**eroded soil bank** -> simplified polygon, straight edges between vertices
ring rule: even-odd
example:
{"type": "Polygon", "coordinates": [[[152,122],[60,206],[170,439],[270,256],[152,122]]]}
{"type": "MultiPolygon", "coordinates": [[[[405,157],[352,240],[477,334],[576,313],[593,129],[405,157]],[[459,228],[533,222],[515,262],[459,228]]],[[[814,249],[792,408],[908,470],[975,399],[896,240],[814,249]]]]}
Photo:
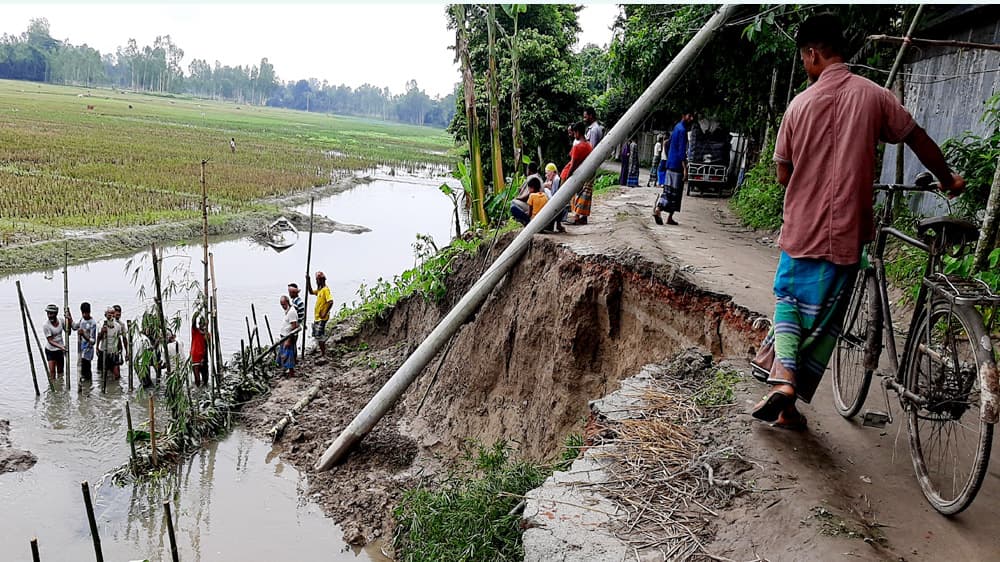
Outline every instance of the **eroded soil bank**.
{"type": "Polygon", "coordinates": [[[18,472],[26,470],[34,466],[37,461],[37,457],[31,452],[15,448],[9,439],[10,425],[8,420],[0,419],[0,473],[11,472],[18,472]]]}
{"type": "MultiPolygon", "coordinates": [[[[435,359],[397,405],[343,464],[326,473],[310,475],[308,492],[335,519],[341,522],[348,541],[358,543],[385,536],[391,524],[390,512],[403,491],[430,477],[460,452],[464,439],[473,438],[486,443],[502,438],[516,443],[522,455],[535,460],[549,459],[570,431],[581,431],[589,414],[588,401],[606,394],[652,358],[664,358],[681,348],[696,345],[720,354],[744,355],[762,335],[751,326],[754,315],[725,296],[696,288],[675,265],[652,263],[632,254],[583,256],[562,245],[559,238],[537,236],[529,252],[488,299],[474,319],[461,329],[450,346],[435,359]]],[[[279,444],[280,455],[307,472],[326,447],[478,277],[487,254],[485,243],[477,254],[456,261],[444,302],[432,303],[417,297],[404,301],[379,322],[361,326],[340,326],[330,343],[334,356],[322,365],[307,358],[299,377],[280,381],[269,398],[259,406],[247,408],[250,427],[264,434],[316,380],[321,386],[319,397],[299,416],[279,444]]],[[[491,254],[495,257],[510,235],[491,254]]]]}

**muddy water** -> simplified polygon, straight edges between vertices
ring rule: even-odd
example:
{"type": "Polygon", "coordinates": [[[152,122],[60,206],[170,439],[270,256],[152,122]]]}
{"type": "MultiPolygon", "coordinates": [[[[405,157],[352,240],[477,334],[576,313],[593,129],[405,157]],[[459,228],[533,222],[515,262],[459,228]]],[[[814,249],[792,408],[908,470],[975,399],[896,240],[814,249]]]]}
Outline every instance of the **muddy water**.
{"type": "MultiPolygon", "coordinates": [[[[181,464],[156,486],[118,488],[100,478],[128,459],[123,404],[130,399],[134,419],[148,418],[142,400],[127,393],[125,377],[102,392],[99,384],[80,386],[74,377],[70,393],[60,383],[51,391],[41,375],[42,397],[34,398],[13,282],[20,279],[37,328],[44,319],[43,307],[50,302],[62,305],[63,276],[60,270],[0,278],[0,312],[0,350],[6,367],[0,374],[0,417],[10,420],[13,445],[36,453],[38,465],[24,473],[0,474],[0,551],[5,559],[27,554],[29,538],[38,536],[43,560],[83,560],[93,555],[79,484],[87,479],[91,484],[106,560],[169,559],[162,503],[171,500],[183,560],[380,560],[377,549],[347,550],[340,540],[341,530],[307,499],[299,496],[307,478],[272,454],[270,445],[239,429],[181,464]]],[[[375,182],[316,202],[316,213],[341,222],[365,225],[373,230],[364,234],[315,234],[311,269],[325,271],[337,306],[354,298],[359,285],[390,277],[413,265],[412,245],[416,233],[430,234],[440,246],[448,242],[452,203],[436,189],[441,179],[380,176],[375,182]]],[[[289,281],[304,283],[306,236],[304,232],[298,244],[280,254],[241,238],[212,241],[219,284],[220,333],[225,354],[237,351],[246,331],[244,318],[254,302],[262,331],[265,313],[276,333],[281,311],[277,301],[289,281]]],[[[71,309],[78,311],[81,300],[91,301],[96,311],[114,303],[123,305],[126,319],[149,302],[151,289],[148,260],[140,254],[69,267],[71,309]],[[129,282],[128,262],[142,266],[136,285],[129,282]],[[138,286],[150,287],[142,296],[138,286]]],[[[166,248],[165,270],[172,279],[181,283],[186,275],[201,279],[200,248],[193,245],[166,248]]],[[[167,313],[191,310],[191,295],[180,294],[167,304],[167,313]]],[[[184,344],[188,343],[189,326],[179,331],[184,344]]]]}

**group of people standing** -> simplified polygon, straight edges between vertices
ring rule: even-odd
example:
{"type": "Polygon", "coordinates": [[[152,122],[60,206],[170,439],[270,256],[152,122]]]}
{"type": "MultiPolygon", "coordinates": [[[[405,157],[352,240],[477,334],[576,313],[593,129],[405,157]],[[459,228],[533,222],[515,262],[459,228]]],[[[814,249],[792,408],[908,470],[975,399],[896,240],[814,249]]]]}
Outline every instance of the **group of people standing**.
{"type": "MultiPolygon", "coordinates": [[[[511,204],[511,216],[525,225],[537,215],[548,201],[557,193],[560,186],[565,184],[602,139],[604,135],[603,127],[597,120],[596,109],[589,107],[583,111],[583,120],[568,126],[567,131],[572,143],[568,162],[560,172],[556,164],[551,162],[545,165],[545,179],[539,174],[538,163],[532,162],[528,164],[528,176],[511,204]]],[[[547,225],[543,231],[565,232],[564,223],[570,225],[586,225],[591,211],[593,192],[593,176],[585,180],[583,188],[576,194],[567,208],[562,209],[551,225],[547,225]],[[573,216],[567,220],[570,212],[573,216]]]]}
{"type": "MultiPolygon", "coordinates": [[[[98,372],[115,380],[120,378],[120,366],[147,351],[151,351],[153,358],[150,368],[158,364],[162,365],[162,341],[156,334],[140,331],[132,344],[126,326],[122,320],[122,307],[117,305],[107,307],[101,323],[91,315],[92,306],[88,301],[80,304],[80,318],[76,320],[67,308],[60,319],[58,305],[50,304],[45,309],[47,319],[42,330],[45,340],[43,346],[49,378],[63,377],[70,343],[66,339],[66,333],[76,333],[80,381],[91,381],[93,376],[93,361],[96,355],[98,372]]],[[[281,343],[277,351],[279,365],[289,375],[293,375],[297,356],[296,345],[298,334],[306,324],[305,304],[296,283],[289,283],[287,295],[280,296],[280,303],[284,312],[280,331],[281,343]]],[[[323,272],[316,272],[315,277],[316,288],[306,277],[306,291],[316,296],[312,333],[322,355],[326,353],[325,331],[333,304],[332,295],[323,272]]],[[[195,386],[208,383],[208,346],[209,336],[206,317],[192,320],[190,347],[190,359],[195,386]]],[[[183,345],[172,331],[167,330],[167,352],[172,365],[178,365],[184,356],[183,345]]],[[[144,385],[152,384],[151,376],[140,369],[137,376],[144,385]]]]}
{"type": "MultiPolygon", "coordinates": [[[[287,295],[280,295],[279,303],[283,311],[283,320],[279,333],[280,345],[277,351],[277,364],[289,376],[293,376],[297,358],[297,344],[298,334],[306,327],[306,305],[300,294],[300,287],[294,282],[287,285],[287,295]]],[[[314,321],[312,325],[312,336],[316,341],[322,357],[326,355],[326,330],[333,304],[332,294],[322,271],[317,271],[315,275],[315,290],[312,286],[310,278],[306,276],[306,291],[316,297],[314,312],[314,321]]]]}

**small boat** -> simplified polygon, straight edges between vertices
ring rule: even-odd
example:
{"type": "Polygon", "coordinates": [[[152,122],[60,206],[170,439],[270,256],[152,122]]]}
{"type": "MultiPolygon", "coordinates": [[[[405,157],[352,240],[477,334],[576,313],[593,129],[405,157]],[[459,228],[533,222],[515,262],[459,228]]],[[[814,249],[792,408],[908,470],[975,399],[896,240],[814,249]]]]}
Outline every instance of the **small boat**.
{"type": "Polygon", "coordinates": [[[281,217],[272,223],[263,231],[259,235],[263,242],[280,252],[290,247],[296,243],[299,237],[299,232],[287,218],[281,217]]]}

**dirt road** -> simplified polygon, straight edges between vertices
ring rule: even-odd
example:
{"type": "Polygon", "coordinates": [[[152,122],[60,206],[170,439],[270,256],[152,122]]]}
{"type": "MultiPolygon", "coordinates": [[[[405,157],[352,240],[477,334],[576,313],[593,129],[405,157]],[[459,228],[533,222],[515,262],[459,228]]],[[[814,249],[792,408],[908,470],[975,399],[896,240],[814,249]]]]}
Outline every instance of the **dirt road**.
{"type": "MultiPolygon", "coordinates": [[[[758,463],[763,475],[755,485],[764,492],[749,502],[720,514],[723,520],[713,551],[732,560],[806,561],[810,560],[1000,560],[1000,461],[995,460],[972,508],[952,519],[937,514],[923,499],[912,469],[905,426],[900,420],[881,431],[842,419],[833,408],[830,387],[825,380],[812,404],[802,408],[810,423],[809,432],[797,433],[773,429],[756,422],[745,412],[747,436],[745,443],[747,455],[758,463]]],[[[560,240],[583,255],[635,251],[655,263],[681,262],[682,270],[709,289],[732,295],[736,303],[768,316],[773,312],[771,283],[779,251],[769,237],[742,229],[728,211],[726,199],[685,197],[677,226],[656,226],[649,215],[658,190],[651,188],[622,189],[596,201],[589,226],[575,227],[560,240]]],[[[765,388],[752,381],[740,398],[747,412],[765,388]]],[[[881,389],[874,388],[867,402],[872,409],[885,408],[881,389]]],[[[747,350],[725,349],[726,356],[745,358],[747,350]]]]}

